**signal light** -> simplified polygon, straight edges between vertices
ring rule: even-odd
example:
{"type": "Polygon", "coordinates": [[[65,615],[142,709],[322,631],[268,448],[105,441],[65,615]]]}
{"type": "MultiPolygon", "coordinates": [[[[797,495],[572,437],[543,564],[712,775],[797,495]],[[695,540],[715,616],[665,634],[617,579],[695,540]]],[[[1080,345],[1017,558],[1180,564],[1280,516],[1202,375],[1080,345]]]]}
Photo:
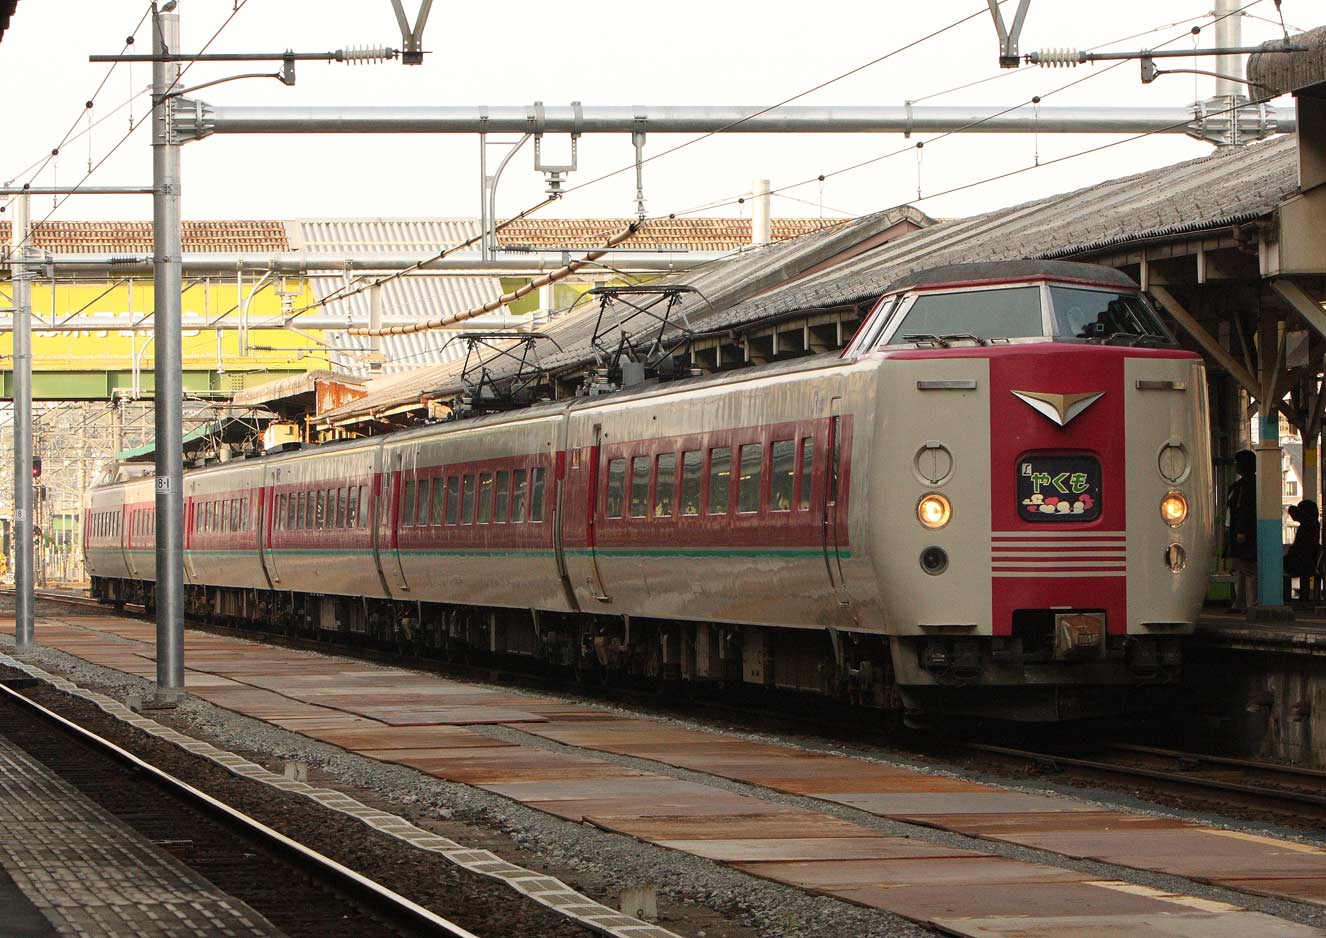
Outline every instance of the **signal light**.
{"type": "Polygon", "coordinates": [[[32,463],[32,476],[34,479],[40,477],[42,473],[42,458],[39,456],[34,456],[32,463]]]}

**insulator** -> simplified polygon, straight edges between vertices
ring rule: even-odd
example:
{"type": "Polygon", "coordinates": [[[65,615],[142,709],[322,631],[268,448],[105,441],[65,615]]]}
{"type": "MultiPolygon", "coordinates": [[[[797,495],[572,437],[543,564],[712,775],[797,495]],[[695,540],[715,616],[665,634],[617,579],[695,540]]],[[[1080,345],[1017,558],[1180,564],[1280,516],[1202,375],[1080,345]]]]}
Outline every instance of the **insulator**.
{"type": "Polygon", "coordinates": [[[1074,67],[1084,61],[1082,53],[1075,49],[1067,48],[1040,49],[1035,55],[1036,64],[1042,67],[1074,67]]]}
{"type": "Polygon", "coordinates": [[[364,47],[362,48],[349,48],[337,50],[336,55],[336,61],[350,63],[374,63],[386,61],[395,57],[396,51],[389,47],[364,47]]]}

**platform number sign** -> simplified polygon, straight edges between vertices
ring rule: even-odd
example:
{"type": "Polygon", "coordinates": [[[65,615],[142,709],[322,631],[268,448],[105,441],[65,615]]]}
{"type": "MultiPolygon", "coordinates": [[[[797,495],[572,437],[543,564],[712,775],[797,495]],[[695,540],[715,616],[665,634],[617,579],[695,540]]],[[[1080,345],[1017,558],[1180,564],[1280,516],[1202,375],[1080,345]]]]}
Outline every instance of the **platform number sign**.
{"type": "Polygon", "coordinates": [[[1019,515],[1026,521],[1041,522],[1082,522],[1095,520],[1101,514],[1101,472],[1098,460],[1089,456],[1052,456],[1032,455],[1021,458],[1018,465],[1017,491],[1019,515]]]}
{"type": "Polygon", "coordinates": [[[155,479],[155,490],[157,494],[170,494],[172,491],[172,479],[168,476],[157,476],[155,479]]]}

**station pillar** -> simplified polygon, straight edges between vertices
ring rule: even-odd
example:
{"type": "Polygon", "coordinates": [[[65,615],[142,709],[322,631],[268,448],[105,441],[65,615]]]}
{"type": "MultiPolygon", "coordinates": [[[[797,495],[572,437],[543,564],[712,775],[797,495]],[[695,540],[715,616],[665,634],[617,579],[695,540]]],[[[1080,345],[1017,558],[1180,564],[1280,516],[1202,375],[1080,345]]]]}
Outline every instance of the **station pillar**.
{"type": "Polygon", "coordinates": [[[1257,460],[1257,530],[1258,604],[1263,610],[1259,617],[1270,615],[1280,618],[1289,611],[1284,609],[1283,580],[1282,460],[1279,438],[1279,413],[1277,408],[1264,403],[1259,412],[1259,440],[1256,446],[1257,460]]]}

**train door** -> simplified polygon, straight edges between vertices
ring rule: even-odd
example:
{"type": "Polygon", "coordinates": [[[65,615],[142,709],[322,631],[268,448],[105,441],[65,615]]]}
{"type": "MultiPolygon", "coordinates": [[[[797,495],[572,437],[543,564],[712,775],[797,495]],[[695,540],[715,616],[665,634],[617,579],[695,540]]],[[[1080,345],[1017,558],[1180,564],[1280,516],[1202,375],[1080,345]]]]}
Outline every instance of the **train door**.
{"type": "Polygon", "coordinates": [[[555,486],[554,505],[553,547],[557,573],[562,585],[565,598],[569,608],[574,611],[580,610],[567,568],[565,549],[565,510],[568,480],[567,473],[568,442],[570,419],[565,415],[559,419],[555,433],[555,450],[556,454],[554,481],[555,486]]]}
{"type": "Polygon", "coordinates": [[[127,522],[124,537],[126,563],[131,579],[139,579],[134,551],[135,547],[134,528],[134,523],[137,519],[136,509],[126,508],[125,515],[127,522]]]}
{"type": "Polygon", "coordinates": [[[841,560],[841,534],[839,507],[841,496],[840,486],[842,439],[841,397],[834,396],[830,402],[830,413],[825,450],[826,458],[824,473],[823,510],[822,521],[824,556],[830,582],[834,590],[837,601],[844,606],[851,602],[845,584],[841,560]]]}
{"type": "Polygon", "coordinates": [[[195,504],[187,489],[183,507],[184,520],[183,541],[183,564],[187,582],[191,583],[196,581],[193,559],[192,539],[195,504]]]}
{"type": "Polygon", "coordinates": [[[382,556],[382,571],[390,592],[410,590],[400,561],[399,534],[403,490],[408,483],[412,490],[415,483],[415,467],[417,448],[400,446],[391,453],[384,466],[383,481],[383,495],[379,514],[380,532],[379,543],[382,556]]]}
{"type": "Polygon", "coordinates": [[[277,491],[281,476],[280,468],[273,470],[267,485],[263,486],[263,494],[259,501],[261,515],[259,520],[260,550],[263,568],[270,584],[274,586],[281,582],[274,543],[274,532],[277,528],[277,509],[279,502],[277,491]]]}
{"type": "Polygon", "coordinates": [[[586,515],[588,520],[587,543],[591,564],[591,576],[588,582],[590,592],[597,601],[610,602],[611,598],[606,591],[600,569],[596,549],[597,527],[600,519],[601,501],[599,497],[599,484],[602,477],[601,452],[602,429],[601,424],[595,424],[593,428],[594,437],[590,455],[588,478],[587,508],[586,515]]]}

